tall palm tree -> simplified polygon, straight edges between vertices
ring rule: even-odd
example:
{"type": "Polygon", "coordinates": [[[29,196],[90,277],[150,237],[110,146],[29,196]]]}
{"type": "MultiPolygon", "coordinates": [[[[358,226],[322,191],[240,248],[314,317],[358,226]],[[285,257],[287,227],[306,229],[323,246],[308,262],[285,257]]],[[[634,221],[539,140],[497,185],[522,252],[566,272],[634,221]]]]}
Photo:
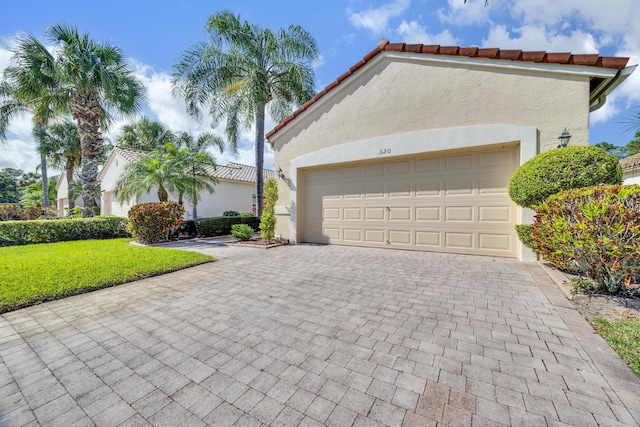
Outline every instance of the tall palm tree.
{"type": "Polygon", "coordinates": [[[244,22],[228,11],[221,11],[210,17],[206,26],[210,38],[208,42],[200,42],[183,52],[174,67],[173,82],[174,92],[183,96],[187,105],[187,111],[196,118],[201,118],[201,109],[207,106],[214,120],[226,118],[226,136],[233,151],[237,153],[237,144],[241,131],[255,125],[255,146],[257,214],[261,216],[262,208],[265,111],[267,107],[273,119],[277,121],[284,120],[292,111],[294,104],[302,104],[313,96],[314,73],[311,62],[319,56],[315,39],[302,27],[293,25],[275,32],[244,22]]]}
{"type": "Polygon", "coordinates": [[[57,54],[56,69],[56,76],[73,117],[77,124],[81,145],[81,169],[80,178],[83,184],[82,197],[84,206],[83,216],[93,216],[93,210],[100,195],[100,187],[97,181],[98,167],[103,154],[103,140],[101,128],[107,126],[113,113],[128,115],[136,112],[140,107],[146,91],[140,81],[135,78],[124,55],[120,49],[108,43],[99,42],[89,37],[88,33],[80,34],[76,28],[63,24],[55,24],[47,30],[46,35],[50,41],[54,43],[57,54]]]}
{"type": "Polygon", "coordinates": [[[184,181],[185,177],[183,169],[176,167],[175,154],[171,155],[171,151],[177,151],[176,147],[169,143],[166,148],[154,150],[137,161],[126,165],[116,185],[116,194],[119,201],[128,201],[139,198],[142,194],[147,193],[155,186],[157,186],[157,194],[160,202],[168,201],[168,192],[175,193],[180,182],[184,181]]]}
{"type": "Polygon", "coordinates": [[[224,147],[224,141],[219,136],[209,132],[204,133],[195,138],[190,134],[186,132],[182,132],[176,136],[176,142],[181,148],[178,153],[177,166],[183,168],[187,174],[188,179],[184,180],[183,184],[180,189],[186,196],[188,201],[192,203],[192,218],[197,219],[197,205],[199,201],[199,193],[206,190],[210,193],[214,192],[214,188],[206,179],[210,180],[214,185],[218,183],[217,179],[209,174],[208,168],[217,169],[215,157],[208,150],[216,146],[222,154],[224,147]]]}
{"type": "MultiPolygon", "coordinates": [[[[5,69],[4,74],[5,81],[0,82],[0,140],[4,140],[11,119],[15,116],[22,113],[31,113],[35,124],[38,129],[43,130],[49,122],[61,108],[63,104],[61,100],[56,72],[56,62],[54,57],[38,39],[31,35],[24,35],[19,37],[12,51],[11,65],[5,69]]],[[[49,206],[48,186],[44,185],[47,181],[47,170],[46,155],[40,151],[40,167],[43,185],[43,206],[49,206]]]]}
{"type": "Polygon", "coordinates": [[[124,125],[120,134],[116,137],[116,141],[119,146],[126,148],[130,148],[148,151],[164,147],[165,144],[174,140],[174,135],[159,122],[150,120],[145,115],[137,121],[130,124],[124,125]]]}
{"type": "Polygon", "coordinates": [[[81,149],[80,140],[77,127],[73,122],[66,120],[65,121],[51,125],[47,130],[35,129],[34,134],[39,144],[40,150],[44,152],[51,162],[52,166],[59,168],[64,168],[66,176],[67,186],[69,193],[69,212],[75,207],[75,197],[71,196],[74,180],[74,172],[76,168],[80,163],[81,155],[81,149]]]}

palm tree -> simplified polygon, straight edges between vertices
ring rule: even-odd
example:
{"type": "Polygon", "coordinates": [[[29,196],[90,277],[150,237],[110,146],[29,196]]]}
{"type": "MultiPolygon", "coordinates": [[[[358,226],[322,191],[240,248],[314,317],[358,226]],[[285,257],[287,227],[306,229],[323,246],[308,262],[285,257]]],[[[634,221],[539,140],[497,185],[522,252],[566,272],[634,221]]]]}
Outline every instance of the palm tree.
{"type": "MultiPolygon", "coordinates": [[[[43,188],[42,181],[39,180],[22,189],[22,195],[20,199],[20,203],[26,206],[34,206],[46,208],[51,206],[42,204],[43,200],[42,196],[43,194],[43,188]]],[[[58,180],[58,176],[52,176],[48,178],[47,190],[56,199],[56,187],[58,180]]],[[[46,214],[46,209],[43,209],[43,214],[46,214]]]]}
{"type": "Polygon", "coordinates": [[[151,120],[144,116],[136,122],[123,126],[121,133],[117,136],[116,141],[119,146],[126,148],[130,148],[148,151],[164,147],[167,142],[171,142],[175,139],[173,133],[166,129],[161,123],[151,120]]]}
{"type": "Polygon", "coordinates": [[[183,53],[174,67],[173,85],[174,92],[183,96],[187,105],[187,111],[196,118],[201,118],[201,109],[207,106],[214,120],[226,118],[226,135],[233,152],[237,152],[237,145],[241,130],[255,125],[255,146],[257,213],[260,217],[262,210],[265,109],[268,107],[273,120],[282,121],[292,112],[293,104],[302,104],[313,96],[314,73],[311,62],[318,57],[317,45],[312,36],[300,26],[290,26],[286,29],[280,29],[276,32],[243,22],[229,11],[221,11],[210,17],[206,26],[210,38],[209,42],[199,42],[183,53]]]}
{"type": "Polygon", "coordinates": [[[177,167],[183,168],[186,172],[188,177],[180,187],[179,190],[186,195],[187,199],[192,203],[192,218],[197,219],[197,206],[199,193],[205,190],[211,193],[215,192],[213,186],[204,179],[206,178],[214,184],[218,183],[217,179],[209,174],[208,168],[216,169],[217,165],[214,157],[207,149],[217,147],[222,154],[224,147],[224,141],[218,136],[209,132],[204,133],[195,138],[191,134],[184,132],[177,135],[176,142],[181,148],[178,154],[177,167]]]}
{"type": "Polygon", "coordinates": [[[52,125],[46,130],[35,129],[34,134],[39,144],[39,148],[49,159],[52,165],[57,168],[64,168],[66,176],[67,186],[69,193],[69,211],[73,210],[75,203],[75,197],[72,199],[72,191],[74,180],[74,171],[80,163],[81,155],[81,149],[80,140],[77,127],[73,122],[67,120],[52,125]]]}
{"type": "Polygon", "coordinates": [[[57,56],[56,76],[73,117],[77,124],[81,145],[81,169],[80,178],[83,184],[82,198],[84,206],[83,216],[93,216],[93,210],[100,195],[100,187],[97,181],[98,167],[103,154],[103,141],[101,127],[107,126],[110,121],[112,113],[131,114],[139,109],[145,94],[145,90],[141,83],[134,77],[125,57],[119,48],[107,43],[102,43],[90,38],[87,33],[80,34],[76,28],[62,24],[55,24],[47,30],[46,34],[50,41],[54,43],[57,56]]]}
{"type": "Polygon", "coordinates": [[[157,186],[157,194],[160,202],[168,201],[168,192],[177,192],[178,184],[186,179],[182,168],[176,167],[175,154],[171,155],[171,151],[177,151],[176,147],[169,143],[165,149],[157,149],[142,157],[139,161],[132,163],[126,165],[116,185],[116,194],[119,201],[128,201],[139,198],[142,194],[147,193],[155,186],[157,186]]]}
{"type": "MultiPolygon", "coordinates": [[[[57,113],[62,107],[56,71],[56,62],[54,57],[38,39],[30,35],[25,35],[18,38],[15,46],[12,51],[11,65],[5,69],[4,74],[5,81],[0,82],[0,140],[4,140],[11,118],[21,113],[31,113],[37,128],[43,130],[47,124],[57,113]]],[[[44,184],[48,181],[47,172],[46,155],[40,152],[40,166],[43,186],[43,206],[49,206],[48,186],[44,184]]]]}

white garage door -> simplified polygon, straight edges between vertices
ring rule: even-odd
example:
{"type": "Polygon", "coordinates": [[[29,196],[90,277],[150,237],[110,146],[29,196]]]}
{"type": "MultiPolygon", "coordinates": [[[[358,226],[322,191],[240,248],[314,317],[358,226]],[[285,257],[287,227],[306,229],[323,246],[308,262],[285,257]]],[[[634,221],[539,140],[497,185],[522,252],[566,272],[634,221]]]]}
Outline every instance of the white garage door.
{"type": "Polygon", "coordinates": [[[304,174],[304,204],[302,208],[302,241],[308,242],[392,248],[513,257],[517,257],[517,239],[514,228],[516,221],[516,207],[507,194],[509,180],[519,163],[517,146],[420,158],[403,159],[375,163],[353,164],[349,166],[307,170],[304,174]]]}

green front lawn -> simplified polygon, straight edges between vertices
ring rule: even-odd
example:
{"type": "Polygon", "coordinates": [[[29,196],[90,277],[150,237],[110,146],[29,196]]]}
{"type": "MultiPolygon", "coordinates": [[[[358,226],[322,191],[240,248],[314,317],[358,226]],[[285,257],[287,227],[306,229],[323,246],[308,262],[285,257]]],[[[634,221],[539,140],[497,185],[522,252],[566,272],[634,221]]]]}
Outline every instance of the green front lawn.
{"type": "Polygon", "coordinates": [[[90,240],[7,247],[0,248],[0,313],[39,303],[45,301],[57,299],[176,270],[212,261],[212,257],[193,252],[166,248],[133,246],[128,244],[132,239],[115,239],[111,240],[90,240]]]}
{"type": "Polygon", "coordinates": [[[635,374],[640,376],[640,318],[609,320],[601,317],[588,319],[598,332],[627,363],[635,374]]]}

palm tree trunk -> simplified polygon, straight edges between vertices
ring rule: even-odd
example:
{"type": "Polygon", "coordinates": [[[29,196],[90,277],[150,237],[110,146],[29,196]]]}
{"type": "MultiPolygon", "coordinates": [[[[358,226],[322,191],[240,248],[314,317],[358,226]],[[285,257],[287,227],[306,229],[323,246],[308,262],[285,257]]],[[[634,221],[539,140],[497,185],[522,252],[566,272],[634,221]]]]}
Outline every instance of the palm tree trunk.
{"type": "Polygon", "coordinates": [[[255,157],[256,171],[256,216],[261,217],[263,206],[263,194],[264,178],[263,174],[264,152],[264,138],[265,116],[265,105],[263,104],[258,106],[256,118],[255,157]]]}
{"type": "Polygon", "coordinates": [[[75,199],[71,193],[71,187],[73,183],[73,176],[74,162],[72,158],[67,158],[65,166],[67,185],[67,191],[69,202],[69,212],[70,214],[75,207],[75,199]]]}
{"type": "Polygon", "coordinates": [[[45,154],[41,152],[40,157],[40,166],[42,179],[43,193],[43,214],[46,218],[47,214],[47,209],[49,206],[48,178],[47,169],[47,163],[45,154]]]}
{"type": "Polygon", "coordinates": [[[168,200],[168,194],[165,188],[161,186],[158,186],[157,194],[160,202],[167,202],[168,200]]]}

